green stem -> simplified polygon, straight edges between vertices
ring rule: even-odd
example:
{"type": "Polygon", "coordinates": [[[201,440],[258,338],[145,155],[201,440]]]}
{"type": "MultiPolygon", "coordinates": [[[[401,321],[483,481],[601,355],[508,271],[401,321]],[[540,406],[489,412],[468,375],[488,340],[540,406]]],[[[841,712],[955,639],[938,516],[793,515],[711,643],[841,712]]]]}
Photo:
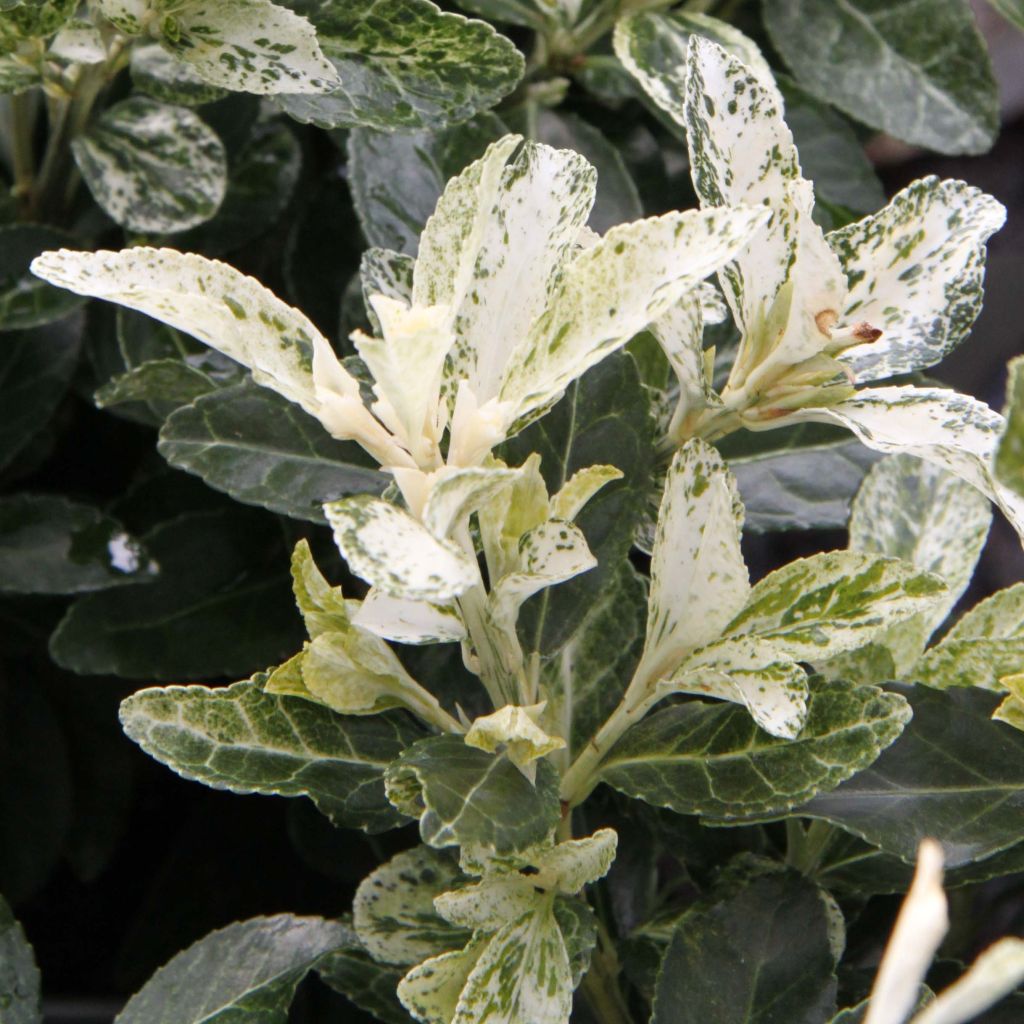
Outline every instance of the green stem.
{"type": "Polygon", "coordinates": [[[30,206],[34,175],[33,136],[34,121],[33,98],[28,92],[10,97],[12,167],[14,178],[14,194],[20,205],[26,207],[30,206]]]}
{"type": "Polygon", "coordinates": [[[789,817],[786,821],[787,850],[785,863],[806,875],[813,875],[819,867],[834,837],[835,829],[825,821],[819,820],[812,821],[806,831],[798,819],[789,817]]]}
{"type": "Polygon", "coordinates": [[[602,1024],[632,1024],[632,1019],[617,981],[620,970],[614,944],[603,924],[598,921],[599,941],[592,957],[590,966],[582,982],[581,990],[597,1020],[602,1024]]]}

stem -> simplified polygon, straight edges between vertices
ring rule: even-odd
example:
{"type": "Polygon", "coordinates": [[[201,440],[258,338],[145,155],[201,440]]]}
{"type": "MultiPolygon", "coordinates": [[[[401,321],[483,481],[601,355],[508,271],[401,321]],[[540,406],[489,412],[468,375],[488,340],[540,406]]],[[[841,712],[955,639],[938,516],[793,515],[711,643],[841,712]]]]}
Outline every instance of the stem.
{"type": "Polygon", "coordinates": [[[786,822],[787,850],[786,863],[805,875],[811,875],[817,870],[835,834],[834,828],[825,821],[815,819],[805,831],[798,818],[788,818],[786,822]]]}
{"type": "Polygon", "coordinates": [[[14,176],[14,194],[21,204],[30,203],[34,177],[33,136],[34,121],[32,96],[28,92],[15,95],[10,98],[12,168],[14,176]]]}
{"type": "Polygon", "coordinates": [[[598,948],[594,951],[589,969],[582,982],[581,990],[596,1018],[602,1024],[632,1024],[632,1019],[617,982],[620,971],[614,945],[603,923],[598,921],[599,937],[598,948]]]}

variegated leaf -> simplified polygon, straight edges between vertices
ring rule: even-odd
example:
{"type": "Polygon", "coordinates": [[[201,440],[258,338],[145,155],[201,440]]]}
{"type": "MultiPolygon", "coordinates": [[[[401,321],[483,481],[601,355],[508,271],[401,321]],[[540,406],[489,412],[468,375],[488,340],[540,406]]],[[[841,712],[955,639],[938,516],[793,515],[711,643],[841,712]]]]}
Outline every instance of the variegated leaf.
{"type": "Polygon", "coordinates": [[[543,888],[569,895],[578,893],[587,885],[595,882],[606,875],[616,855],[618,836],[612,828],[602,828],[590,836],[559,843],[539,857],[534,865],[537,869],[537,874],[526,876],[543,888]]]}
{"type": "Polygon", "coordinates": [[[512,487],[517,477],[522,475],[521,470],[510,470],[499,464],[467,469],[443,470],[438,473],[436,480],[431,481],[430,490],[424,509],[423,522],[436,537],[447,537],[467,520],[468,516],[495,498],[502,490],[512,487]]]}
{"type": "Polygon", "coordinates": [[[506,361],[546,305],[550,283],[569,256],[593,204],[596,176],[593,168],[577,153],[528,142],[516,151],[519,138],[511,135],[491,146],[485,155],[449,183],[421,237],[414,279],[414,299],[419,304],[442,303],[452,306],[457,337],[446,372],[451,381],[467,379],[480,404],[497,395],[506,361]]]}
{"type": "Polygon", "coordinates": [[[499,398],[512,405],[512,431],[520,428],[547,409],[573,380],[669,310],[684,294],[736,254],[764,222],[769,213],[762,208],[745,207],[675,213],[614,227],[595,245],[579,254],[563,271],[545,311],[514,350],[504,372],[499,398]]]}
{"type": "Polygon", "coordinates": [[[713,697],[744,705],[760,727],[772,735],[792,739],[799,734],[807,715],[808,679],[804,669],[768,640],[753,635],[722,640],[710,645],[686,660],[678,670],[660,683],[659,690],[665,693],[679,692],[713,697]]]}
{"type": "Polygon", "coordinates": [[[466,628],[458,608],[453,604],[428,602],[392,596],[372,587],[352,618],[354,624],[385,639],[406,644],[429,644],[461,641],[467,637],[466,628]]]}
{"type": "Polygon", "coordinates": [[[320,50],[315,29],[308,19],[268,0],[187,0],[159,18],[160,42],[179,59],[188,63],[206,81],[225,88],[259,94],[322,93],[339,86],[341,81],[335,69],[320,50]]]}
{"type": "Polygon", "coordinates": [[[501,750],[532,780],[534,776],[532,762],[566,746],[564,739],[547,734],[537,723],[544,708],[544,703],[528,707],[507,705],[488,715],[476,718],[464,737],[466,744],[491,753],[501,750]]]}
{"type": "Polygon", "coordinates": [[[699,410],[717,400],[708,378],[703,347],[704,320],[700,290],[695,290],[683,296],[681,300],[650,326],[650,330],[660,345],[674,373],[679,390],[677,419],[693,410],[699,410]]]}
{"type": "Polygon", "coordinates": [[[788,418],[788,422],[811,421],[837,423],[848,428],[869,448],[888,453],[904,452],[928,461],[960,477],[995,501],[1019,534],[1024,534],[1024,497],[1016,494],[998,482],[992,473],[992,459],[1005,422],[1002,417],[977,399],[947,389],[905,387],[864,388],[850,399],[829,408],[799,410],[788,418]]]}
{"type": "Polygon", "coordinates": [[[291,558],[291,572],[296,603],[303,617],[309,637],[314,638],[326,632],[348,629],[350,616],[358,606],[357,601],[346,601],[340,587],[331,587],[316,565],[307,541],[303,539],[297,543],[291,558]]]}
{"type": "Polygon", "coordinates": [[[434,910],[434,899],[459,883],[462,877],[457,861],[453,857],[422,845],[398,854],[366,877],[359,886],[353,899],[353,923],[361,943],[375,960],[389,964],[410,965],[444,952],[463,947],[471,937],[469,933],[449,923],[434,910]]]}
{"type": "Polygon", "coordinates": [[[623,477],[623,471],[616,466],[606,465],[591,465],[575,472],[551,499],[550,503],[551,513],[553,518],[572,522],[596,493],[608,483],[623,477]]]}
{"type": "Polygon", "coordinates": [[[227,163],[224,147],[216,133],[192,111],[135,95],[105,110],[88,131],[72,142],[75,161],[96,201],[115,222],[134,231],[160,234],[184,231],[213,217],[223,200],[227,184],[227,163]]]}
{"type": "Polygon", "coordinates": [[[882,211],[829,235],[828,242],[838,254],[851,286],[841,318],[845,324],[864,321],[883,332],[879,339],[851,347],[839,358],[864,382],[932,366],[963,341],[982,307],[986,239],[1001,227],[1007,214],[1002,205],[986,193],[959,180],[940,180],[934,176],[918,180],[900,191],[882,211]]]}
{"type": "Polygon", "coordinates": [[[959,478],[911,455],[893,455],[876,464],[866,477],[852,507],[849,528],[851,550],[895,557],[942,578],[949,588],[946,598],[921,615],[903,622],[881,640],[894,654],[896,667],[902,672],[920,655],[933,631],[941,624],[966,589],[987,537],[992,516],[989,503],[981,493],[959,478]]]}
{"type": "Polygon", "coordinates": [[[443,918],[460,927],[481,931],[494,932],[535,909],[543,897],[527,877],[517,871],[486,876],[479,882],[438,896],[435,902],[436,909],[443,918]]]}
{"type": "Polygon", "coordinates": [[[480,582],[479,570],[474,560],[452,543],[439,539],[407,513],[381,500],[364,496],[356,496],[323,506],[334,533],[335,541],[354,573],[385,593],[395,597],[445,603],[480,582]]]}
{"type": "Polygon", "coordinates": [[[157,43],[132,46],[130,67],[133,85],[138,90],[163,102],[193,107],[222,98],[228,94],[225,90],[206,81],[188,64],[177,59],[157,43]]]}
{"type": "Polygon", "coordinates": [[[668,471],[652,553],[651,581],[645,650],[636,676],[654,682],[676,669],[687,655],[715,640],[746,602],[751,587],[740,547],[743,514],[734,480],[716,451],[701,440],[693,440],[677,453],[668,471]]]}
{"type": "Polygon", "coordinates": [[[426,1024],[452,1024],[460,994],[489,940],[485,935],[472,940],[463,950],[446,953],[427,960],[407,973],[398,986],[398,996],[403,1006],[418,1020],[426,1024]]]}
{"type": "Polygon", "coordinates": [[[312,346],[315,340],[328,344],[305,315],[282,301],[258,282],[223,263],[169,249],[138,247],[115,252],[105,251],[86,253],[63,250],[45,253],[32,263],[33,272],[48,281],[82,295],[106,299],[149,315],[191,335],[251,369],[254,379],[316,415],[319,409],[312,380],[312,346]]]}
{"type": "Polygon", "coordinates": [[[1006,401],[1004,411],[1007,422],[1006,429],[999,442],[995,457],[995,475],[999,482],[1019,495],[1024,496],[1024,358],[1018,357],[1009,363],[1006,401]]]}
{"type": "Polygon", "coordinates": [[[941,579],[898,560],[846,551],[834,551],[791,562],[760,580],[753,589],[745,606],[726,627],[726,636],[753,635],[769,639],[777,649],[797,661],[819,662],[870,643],[891,625],[931,609],[934,603],[944,601],[948,590],[941,579]]]}
{"type": "Polygon", "coordinates": [[[375,330],[380,331],[380,326],[369,300],[371,296],[380,295],[411,305],[415,259],[403,253],[383,248],[372,247],[364,251],[360,264],[360,280],[364,302],[370,320],[375,330]]]}

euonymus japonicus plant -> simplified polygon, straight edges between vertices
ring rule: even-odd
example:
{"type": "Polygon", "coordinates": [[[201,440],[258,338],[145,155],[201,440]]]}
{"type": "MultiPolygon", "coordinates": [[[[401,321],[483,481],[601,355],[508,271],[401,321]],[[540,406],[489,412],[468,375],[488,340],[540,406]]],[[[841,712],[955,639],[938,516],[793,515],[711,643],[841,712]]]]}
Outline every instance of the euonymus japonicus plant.
{"type": "MultiPolygon", "coordinates": [[[[122,1022],[284,1020],[297,983],[311,971],[382,1022],[676,1021],[958,1024],[1001,1004],[1019,1016],[1024,953],[1015,939],[993,944],[969,970],[946,960],[927,973],[947,929],[939,875],[959,887],[1019,870],[1024,759],[1024,591],[1011,586],[948,621],[969,582],[992,520],[990,501],[1021,527],[1023,374],[1013,373],[1006,419],[974,400],[913,377],[963,340],[980,308],[985,242],[1004,216],[998,202],[959,182],[917,181],[880,211],[829,233],[782,116],[802,110],[745,35],[700,11],[631,13],[624,5],[476,1],[466,7],[534,35],[526,80],[498,113],[434,133],[376,135],[464,120],[512,89],[521,71],[515,50],[485,25],[417,3],[276,6],[246,2],[11,6],[9,66],[47,96],[50,131],[39,169],[24,160],[16,200],[28,212],[81,210],[84,193],[60,168],[69,151],[98,204],[137,244],[119,251],[49,251],[33,263],[39,280],[16,289],[44,312],[87,295],[116,301],[120,365],[101,378],[97,400],[161,427],[160,452],[235,497],[314,524],[291,546],[291,586],[306,638],[272,630],[287,614],[273,570],[189,545],[210,528],[224,549],[265,560],[281,535],[202,505],[151,529],[140,545],[112,519],[89,524],[110,561],[103,579],[76,577],[75,591],[139,584],[79,598],[53,634],[53,656],[78,670],[174,682],[139,690],[121,706],[126,735],[181,775],[220,789],[309,798],[338,829],[405,830],[407,848],[369,873],[345,917],[258,917],[215,932],[171,960],[123,1009],[122,1022]],[[256,123],[245,176],[211,172],[219,133],[194,112],[225,89],[259,94],[300,121],[349,129],[346,166],[370,248],[358,273],[365,310],[333,280],[334,323],[366,320],[345,348],[315,319],[216,256],[246,248],[267,176],[290,191],[299,157],[271,115],[256,123]],[[811,422],[836,424],[882,454],[853,501],[848,547],[788,563],[752,583],[741,548],[749,438],[811,422]],[[643,93],[664,128],[685,142],[700,209],[641,219],[639,203],[601,189],[630,177],[559,105],[559,71],[600,92],[643,93]],[[904,891],[920,849],[919,870],[882,962],[860,951],[869,897],[904,891]],[[214,595],[180,584],[197,549],[226,581],[214,595]],[[181,685],[256,664],[267,668],[229,686],[181,685]],[[230,211],[233,245],[209,232],[230,211]],[[118,99],[125,64],[140,95],[118,99]],[[587,53],[612,31],[615,53],[587,53]],[[141,645],[104,640],[141,631],[141,645]]],[[[36,1018],[39,976],[20,928],[2,907],[0,977],[17,1020],[36,1018]]],[[[767,4],[766,25],[795,72],[803,59],[785,45],[801,26],[767,4]]],[[[950,114],[948,149],[976,150],[987,129],[950,114]]],[[[809,445],[826,494],[839,443],[809,445]]],[[[316,267],[297,262],[283,287],[298,295],[316,267]]],[[[59,544],[43,537],[47,572],[61,575],[59,544]]],[[[20,514],[44,517],[46,498],[22,496],[20,514]]],[[[959,48],[975,39],[956,16],[947,25],[959,48]]],[[[922,103],[942,92],[930,71],[922,103]]],[[[905,41],[890,30],[886,63],[905,41]]]]}

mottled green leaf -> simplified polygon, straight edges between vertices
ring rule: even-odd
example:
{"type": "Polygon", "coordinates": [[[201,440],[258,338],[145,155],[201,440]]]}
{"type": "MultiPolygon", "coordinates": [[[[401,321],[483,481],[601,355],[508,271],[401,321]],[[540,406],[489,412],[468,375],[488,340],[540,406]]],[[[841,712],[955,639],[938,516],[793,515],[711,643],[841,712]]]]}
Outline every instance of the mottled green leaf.
{"type": "Polygon", "coordinates": [[[41,326],[66,316],[82,304],[81,299],[33,277],[29,270],[32,260],[47,249],[78,244],[72,236],[52,228],[26,224],[16,224],[0,228],[0,331],[12,331],[41,326]]]}
{"type": "Polygon", "coordinates": [[[788,872],[762,876],[715,905],[685,915],[674,933],[658,974],[652,1024],[741,1024],[819,1024],[834,1011],[837,985],[835,974],[837,955],[831,941],[831,920],[824,894],[809,880],[788,872]]]}
{"type": "Polygon", "coordinates": [[[42,1021],[40,990],[40,975],[32,948],[29,944],[22,928],[4,899],[0,895],[0,1005],[3,1009],[4,1024],[38,1024],[42,1021]]]}
{"type": "Polygon", "coordinates": [[[836,550],[791,562],[757,582],[746,605],[727,626],[726,636],[755,635],[771,639],[775,646],[796,660],[817,662],[868,644],[891,625],[931,609],[946,598],[947,588],[941,579],[896,559],[836,550]]]}
{"type": "Polygon", "coordinates": [[[389,799],[404,813],[420,819],[420,833],[425,843],[438,847],[471,843],[492,847],[499,853],[517,851],[546,840],[560,818],[557,774],[546,760],[539,764],[535,785],[530,783],[510,760],[468,746],[457,736],[424,739],[407,750],[387,771],[386,784],[389,799]]]}
{"type": "Polygon", "coordinates": [[[177,686],[140,690],[122,702],[120,714],[123,731],[147,753],[182,776],[217,789],[291,797],[308,796],[337,826],[358,827],[374,833],[398,826],[407,820],[384,799],[383,774],[388,764],[423,733],[410,719],[400,715],[344,717],[308,700],[263,692],[265,673],[224,688],[177,686]]]}
{"type": "Polygon", "coordinates": [[[136,46],[131,49],[130,70],[133,84],[137,90],[164,103],[193,107],[217,100],[227,95],[227,91],[220,87],[209,83],[188,64],[178,59],[157,43],[136,46]]]}
{"type": "Polygon", "coordinates": [[[693,701],[656,712],[628,731],[608,755],[599,771],[601,779],[628,795],[685,814],[699,814],[722,822],[781,814],[819,791],[827,791],[866,767],[899,735],[910,716],[910,707],[901,697],[870,687],[852,687],[844,683],[824,683],[812,689],[807,720],[799,737],[792,741],[769,736],[756,726],[746,709],[726,704],[693,701]]]}
{"type": "Polygon", "coordinates": [[[998,97],[987,52],[967,0],[841,0],[797,0],[787,3],[764,3],[764,18],[772,42],[804,87],[857,119],[901,139],[945,153],[980,153],[990,148],[998,127],[998,97]]]}
{"type": "Polygon", "coordinates": [[[426,846],[419,846],[399,854],[367,876],[359,886],[353,900],[353,923],[362,945],[376,960],[395,965],[413,965],[427,958],[465,945],[472,935],[465,930],[451,925],[434,910],[434,899],[457,884],[463,878],[456,859],[426,846]]]}
{"type": "Polygon", "coordinates": [[[214,216],[224,197],[227,177],[226,155],[219,137],[192,111],[136,95],[106,110],[72,145],[76,162],[94,198],[113,220],[134,232],[179,233],[214,216]]]}
{"type": "Polygon", "coordinates": [[[292,8],[309,17],[316,29],[320,45],[342,81],[335,91],[319,95],[278,97],[277,103],[296,119],[323,127],[367,127],[382,130],[413,130],[460,122],[490,107],[511,90],[523,74],[523,59],[514,46],[485,23],[442,11],[429,0],[292,0],[292,8]]]}
{"type": "Polygon", "coordinates": [[[71,18],[78,6],[77,0],[34,0],[34,2],[22,4],[4,12],[0,24],[0,54],[12,52],[18,49],[20,42],[35,39],[44,39],[54,34],[67,21],[71,18]]]}
{"type": "Polygon", "coordinates": [[[265,389],[245,383],[211,393],[171,415],[161,431],[158,449],[171,464],[202,477],[203,481],[245,503],[265,506],[284,515],[325,523],[321,505],[352,493],[381,491],[387,481],[357,445],[332,439],[318,422],[292,403],[265,389]]]}
{"type": "Polygon", "coordinates": [[[955,179],[942,181],[932,175],[914,182],[901,191],[879,212],[828,235],[828,242],[838,254],[851,287],[840,318],[846,324],[863,321],[882,331],[881,338],[849,348],[839,357],[862,382],[925,368],[938,362],[963,341],[982,307],[986,239],[1001,227],[1007,214],[1002,204],[980,190],[955,179]]]}
{"type": "Polygon", "coordinates": [[[102,408],[127,402],[142,401],[164,402],[175,405],[188,405],[198,398],[216,389],[216,383],[203,372],[177,360],[155,360],[141,364],[133,369],[112,379],[95,393],[94,399],[98,407],[102,408]]]}
{"type": "Polygon", "coordinates": [[[801,814],[824,818],[906,861],[914,860],[920,840],[928,835],[942,841],[948,866],[954,867],[985,858],[1020,841],[1020,812],[1024,801],[1024,733],[989,718],[999,700],[995,695],[972,689],[960,689],[943,693],[924,687],[896,687],[910,701],[914,714],[901,737],[871,765],[830,793],[820,795],[799,810],[801,814]]]}
{"type": "Polygon", "coordinates": [[[1024,497],[1024,358],[1019,357],[1010,362],[1008,369],[1009,376],[1004,414],[1007,419],[1006,429],[999,442],[995,457],[995,474],[998,481],[1024,497]]]}
{"type": "Polygon", "coordinates": [[[38,67],[23,62],[17,55],[0,53],[0,95],[16,95],[41,84],[42,78],[38,67]]]}
{"type": "Polygon", "coordinates": [[[71,607],[51,638],[51,653],[59,664],[82,674],[108,674],[147,679],[209,678],[226,675],[239,676],[279,661],[302,642],[276,523],[272,518],[241,511],[188,514],[159,525],[140,539],[161,569],[158,579],[141,587],[125,586],[79,598],[71,607]]]}
{"type": "Polygon", "coordinates": [[[77,593],[142,582],[156,575],[158,569],[140,543],[127,533],[119,522],[94,507],[56,496],[22,494],[0,499],[0,591],[19,593],[77,593]]]}
{"type": "Polygon", "coordinates": [[[349,950],[339,950],[326,956],[317,964],[316,971],[322,981],[383,1024],[411,1024],[413,1019],[398,1000],[396,989],[407,968],[379,963],[357,947],[349,950]]]}
{"type": "Polygon", "coordinates": [[[320,959],[337,947],[352,944],[351,930],[344,924],[319,918],[282,914],[235,923],[207,935],[166,963],[128,1002],[116,1019],[117,1024],[224,1024],[244,1018],[266,1024],[283,1024],[297,984],[320,959]]]}
{"type": "Polygon", "coordinates": [[[466,123],[442,129],[398,133],[356,129],[349,134],[348,144],[350,185],[364,235],[370,245],[415,255],[421,233],[448,181],[482,155],[488,145],[506,133],[497,116],[481,114],[466,123]]]}

